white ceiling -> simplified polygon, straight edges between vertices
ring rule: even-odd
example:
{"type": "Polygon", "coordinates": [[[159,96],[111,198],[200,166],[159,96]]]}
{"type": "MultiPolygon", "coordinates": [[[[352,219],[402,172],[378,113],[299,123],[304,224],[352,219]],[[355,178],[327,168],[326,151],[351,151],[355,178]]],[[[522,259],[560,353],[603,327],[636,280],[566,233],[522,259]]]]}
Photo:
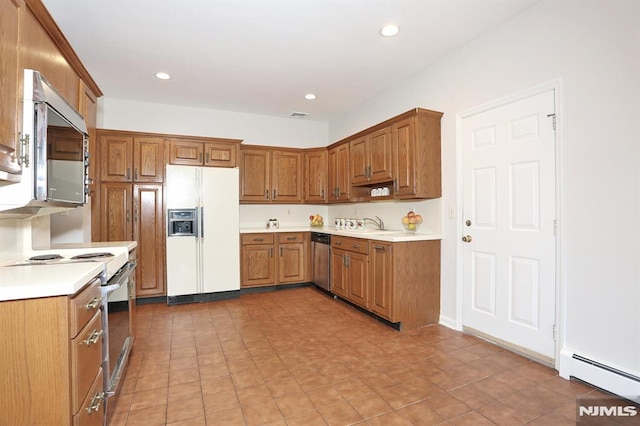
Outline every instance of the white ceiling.
{"type": "Polygon", "coordinates": [[[170,0],[42,0],[45,5],[107,98],[124,99],[289,117],[293,111],[310,113],[306,120],[329,122],[375,95],[414,74],[447,53],[516,15],[540,0],[170,0]],[[388,22],[398,23],[402,30],[397,37],[386,39],[378,35],[379,27],[388,22]],[[172,80],[162,82],[153,76],[158,70],[171,74],[172,80]],[[317,101],[306,101],[303,96],[309,92],[316,93],[317,101]]]}

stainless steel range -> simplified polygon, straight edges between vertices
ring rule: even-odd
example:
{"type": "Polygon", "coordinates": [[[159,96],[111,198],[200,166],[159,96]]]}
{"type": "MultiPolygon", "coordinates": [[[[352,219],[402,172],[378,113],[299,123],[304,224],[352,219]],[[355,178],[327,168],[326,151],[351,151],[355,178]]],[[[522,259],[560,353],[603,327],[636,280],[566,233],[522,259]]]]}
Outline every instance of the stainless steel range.
{"type": "MultiPolygon", "coordinates": [[[[45,265],[84,262],[104,262],[104,271],[101,277],[102,285],[102,305],[103,353],[104,391],[106,397],[117,397],[119,389],[119,383],[125,373],[130,352],[132,348],[134,339],[135,277],[136,262],[135,255],[131,256],[126,246],[98,246],[100,247],[50,250],[34,250],[28,253],[23,257],[3,264],[4,267],[18,267],[22,265],[45,265]]],[[[112,414],[111,409],[114,405],[107,399],[107,411],[108,415],[112,414]]]]}

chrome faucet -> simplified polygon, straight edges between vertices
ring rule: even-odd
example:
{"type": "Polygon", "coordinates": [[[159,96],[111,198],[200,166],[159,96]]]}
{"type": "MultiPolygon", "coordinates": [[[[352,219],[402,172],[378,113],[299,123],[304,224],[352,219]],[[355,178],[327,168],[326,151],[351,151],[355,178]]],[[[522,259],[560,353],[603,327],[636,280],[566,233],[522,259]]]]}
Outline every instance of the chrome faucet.
{"type": "Polygon", "coordinates": [[[384,225],[384,223],[380,217],[376,216],[373,216],[377,219],[374,219],[366,217],[363,219],[366,223],[367,221],[371,222],[377,226],[378,230],[385,230],[384,225]]]}

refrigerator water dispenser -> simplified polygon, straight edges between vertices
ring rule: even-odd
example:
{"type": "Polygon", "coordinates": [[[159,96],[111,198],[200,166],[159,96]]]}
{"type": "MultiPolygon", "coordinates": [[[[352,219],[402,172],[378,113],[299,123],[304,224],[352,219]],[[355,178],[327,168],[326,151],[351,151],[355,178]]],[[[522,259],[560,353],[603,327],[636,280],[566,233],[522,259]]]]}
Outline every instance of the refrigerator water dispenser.
{"type": "Polygon", "coordinates": [[[193,208],[194,209],[168,209],[167,213],[168,221],[168,236],[197,236],[197,209],[193,208]]]}

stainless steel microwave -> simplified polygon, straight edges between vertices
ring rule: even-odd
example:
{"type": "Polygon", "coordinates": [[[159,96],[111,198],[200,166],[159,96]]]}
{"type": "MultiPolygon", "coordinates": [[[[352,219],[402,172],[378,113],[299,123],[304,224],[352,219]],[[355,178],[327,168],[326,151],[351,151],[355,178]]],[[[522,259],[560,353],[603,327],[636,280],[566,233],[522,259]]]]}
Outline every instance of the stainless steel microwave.
{"type": "Polygon", "coordinates": [[[47,203],[51,205],[72,207],[85,204],[88,191],[88,138],[87,129],[84,119],[37,70],[25,70],[25,104],[24,113],[33,113],[33,120],[24,120],[33,123],[32,136],[33,152],[34,198],[35,203],[47,203]]]}

